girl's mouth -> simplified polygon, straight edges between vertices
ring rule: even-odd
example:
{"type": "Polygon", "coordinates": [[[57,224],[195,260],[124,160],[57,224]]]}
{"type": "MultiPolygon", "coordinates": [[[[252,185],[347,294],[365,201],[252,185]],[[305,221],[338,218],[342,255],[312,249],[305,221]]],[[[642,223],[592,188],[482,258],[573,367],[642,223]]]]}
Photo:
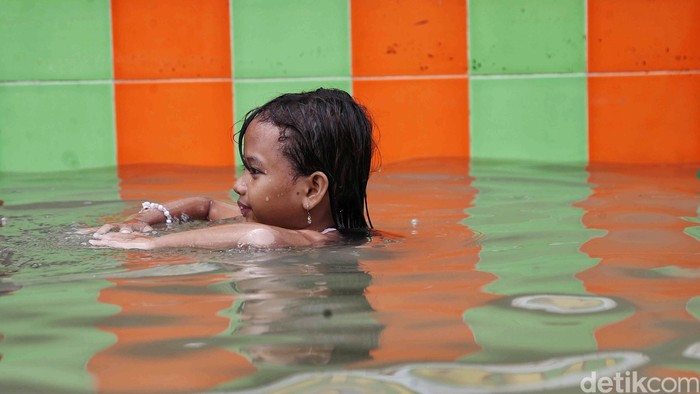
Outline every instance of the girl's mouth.
{"type": "Polygon", "coordinates": [[[251,208],[245,204],[241,203],[242,202],[237,202],[239,209],[243,217],[247,217],[247,215],[251,212],[251,208]]]}

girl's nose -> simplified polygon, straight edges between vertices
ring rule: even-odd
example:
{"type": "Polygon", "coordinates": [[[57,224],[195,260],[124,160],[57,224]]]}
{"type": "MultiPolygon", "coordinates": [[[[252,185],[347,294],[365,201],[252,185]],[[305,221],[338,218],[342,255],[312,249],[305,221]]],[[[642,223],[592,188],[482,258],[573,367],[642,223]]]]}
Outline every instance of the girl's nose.
{"type": "Polygon", "coordinates": [[[234,192],[240,195],[244,194],[245,192],[246,186],[245,188],[245,183],[243,179],[245,175],[244,173],[243,175],[237,178],[234,184],[233,188],[234,192]]]}

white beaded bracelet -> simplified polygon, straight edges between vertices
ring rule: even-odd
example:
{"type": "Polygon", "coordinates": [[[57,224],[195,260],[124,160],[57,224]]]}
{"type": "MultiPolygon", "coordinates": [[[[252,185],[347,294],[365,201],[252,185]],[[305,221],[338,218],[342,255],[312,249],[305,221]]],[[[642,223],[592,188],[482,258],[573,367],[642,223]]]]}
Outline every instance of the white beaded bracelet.
{"type": "Polygon", "coordinates": [[[162,212],[166,218],[166,224],[172,224],[174,220],[167,208],[160,204],[156,203],[148,202],[147,201],[142,203],[142,209],[138,212],[143,212],[149,209],[156,209],[162,212]]]}

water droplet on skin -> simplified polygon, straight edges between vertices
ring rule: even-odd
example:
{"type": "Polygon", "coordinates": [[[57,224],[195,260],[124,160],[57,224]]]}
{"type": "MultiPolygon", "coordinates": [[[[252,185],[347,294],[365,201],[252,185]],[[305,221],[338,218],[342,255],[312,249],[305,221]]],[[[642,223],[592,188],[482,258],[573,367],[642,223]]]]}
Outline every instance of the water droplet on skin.
{"type": "Polygon", "coordinates": [[[265,199],[266,202],[269,202],[270,199],[269,196],[266,196],[265,199]]]}

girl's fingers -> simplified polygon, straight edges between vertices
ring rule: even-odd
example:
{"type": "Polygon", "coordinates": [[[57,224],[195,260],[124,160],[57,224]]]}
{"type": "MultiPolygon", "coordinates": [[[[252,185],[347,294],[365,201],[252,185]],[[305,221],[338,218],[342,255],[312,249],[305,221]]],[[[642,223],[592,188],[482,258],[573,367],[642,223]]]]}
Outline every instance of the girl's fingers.
{"type": "Polygon", "coordinates": [[[130,221],[126,222],[111,224],[106,224],[98,228],[83,229],[76,232],[79,234],[88,234],[93,233],[94,237],[97,238],[101,235],[107,234],[114,230],[118,230],[119,233],[126,234],[130,234],[136,231],[141,231],[139,232],[145,233],[153,231],[153,228],[149,225],[143,222],[137,221],[130,221]]]}
{"type": "Polygon", "coordinates": [[[92,239],[88,241],[91,245],[96,246],[107,246],[106,243],[107,241],[95,239],[92,239]]]}
{"type": "Polygon", "coordinates": [[[127,223],[126,223],[130,228],[133,231],[140,231],[146,233],[144,232],[152,231],[152,229],[147,223],[140,221],[132,221],[127,223]]]}
{"type": "Polygon", "coordinates": [[[121,224],[120,231],[122,233],[131,233],[136,231],[147,232],[152,231],[152,228],[146,223],[141,221],[133,220],[121,224]]]}
{"type": "Polygon", "coordinates": [[[152,241],[147,237],[134,234],[114,233],[110,233],[102,235],[96,235],[96,239],[92,239],[87,242],[94,246],[102,246],[125,249],[148,249],[152,248],[152,241]]]}

